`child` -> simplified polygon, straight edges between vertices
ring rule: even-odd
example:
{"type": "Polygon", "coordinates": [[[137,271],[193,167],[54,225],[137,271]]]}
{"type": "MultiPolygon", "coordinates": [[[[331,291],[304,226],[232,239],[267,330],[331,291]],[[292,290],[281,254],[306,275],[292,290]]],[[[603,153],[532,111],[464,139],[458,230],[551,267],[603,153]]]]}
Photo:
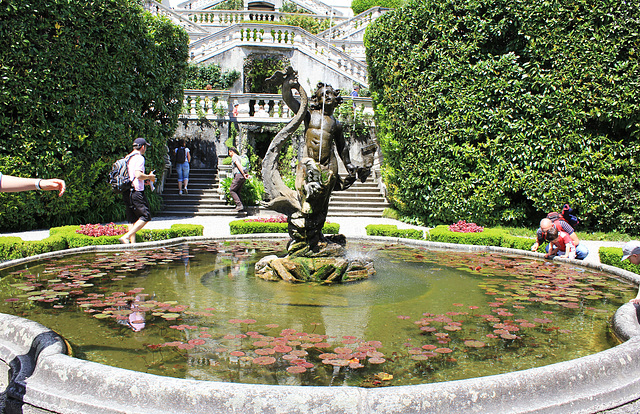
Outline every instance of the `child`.
{"type": "Polygon", "coordinates": [[[557,254],[566,258],[575,259],[576,253],[576,249],[570,236],[566,233],[557,229],[556,227],[553,227],[547,231],[546,238],[550,243],[549,253],[545,254],[545,258],[553,257],[557,254]]]}

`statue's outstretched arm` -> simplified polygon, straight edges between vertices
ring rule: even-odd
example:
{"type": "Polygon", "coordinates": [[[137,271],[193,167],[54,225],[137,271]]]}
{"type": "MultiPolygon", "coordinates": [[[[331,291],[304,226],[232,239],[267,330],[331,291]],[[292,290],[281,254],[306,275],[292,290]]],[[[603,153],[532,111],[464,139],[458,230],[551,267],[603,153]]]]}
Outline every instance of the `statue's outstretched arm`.
{"type": "Polygon", "coordinates": [[[283,99],[289,108],[295,113],[297,113],[301,104],[293,95],[292,90],[294,89],[300,91],[300,85],[297,76],[297,72],[290,66],[283,71],[277,71],[269,78],[266,81],[273,84],[282,86],[282,93],[283,99]]]}

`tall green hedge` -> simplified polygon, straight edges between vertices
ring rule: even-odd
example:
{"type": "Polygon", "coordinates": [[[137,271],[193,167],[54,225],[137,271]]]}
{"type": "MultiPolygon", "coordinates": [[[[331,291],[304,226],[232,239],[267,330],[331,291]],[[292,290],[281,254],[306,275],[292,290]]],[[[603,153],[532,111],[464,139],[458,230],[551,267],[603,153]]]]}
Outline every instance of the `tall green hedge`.
{"type": "Polygon", "coordinates": [[[366,32],[367,62],[377,115],[378,137],[384,156],[383,175],[392,204],[404,213],[421,219],[430,224],[449,224],[462,218],[483,225],[530,225],[567,202],[579,210],[581,220],[587,229],[617,230],[635,234],[640,233],[640,95],[638,85],[640,77],[640,16],[637,3],[608,0],[585,1],[455,0],[415,1],[381,16],[366,32]]]}
{"type": "Polygon", "coordinates": [[[0,231],[21,230],[58,225],[117,221],[124,218],[124,209],[120,200],[111,193],[106,182],[106,176],[113,162],[130,151],[133,138],[144,136],[153,146],[146,154],[148,168],[161,173],[166,140],[174,133],[183,97],[183,85],[188,55],[188,34],[167,19],[144,13],[136,0],[11,0],[0,2],[0,152],[0,172],[11,175],[42,178],[59,177],[67,181],[67,193],[59,198],[53,192],[0,193],[0,231]]]}

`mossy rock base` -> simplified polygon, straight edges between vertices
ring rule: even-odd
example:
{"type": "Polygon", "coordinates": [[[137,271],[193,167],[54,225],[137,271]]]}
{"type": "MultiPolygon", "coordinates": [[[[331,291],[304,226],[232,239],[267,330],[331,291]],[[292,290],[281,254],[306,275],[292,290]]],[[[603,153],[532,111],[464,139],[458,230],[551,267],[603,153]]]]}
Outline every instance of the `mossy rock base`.
{"type": "Polygon", "coordinates": [[[324,284],[347,283],[365,279],[375,275],[372,259],[347,259],[343,257],[321,257],[317,258],[299,257],[286,257],[282,258],[272,255],[262,258],[255,266],[255,273],[257,277],[271,281],[283,281],[291,283],[317,283],[324,284]]]}

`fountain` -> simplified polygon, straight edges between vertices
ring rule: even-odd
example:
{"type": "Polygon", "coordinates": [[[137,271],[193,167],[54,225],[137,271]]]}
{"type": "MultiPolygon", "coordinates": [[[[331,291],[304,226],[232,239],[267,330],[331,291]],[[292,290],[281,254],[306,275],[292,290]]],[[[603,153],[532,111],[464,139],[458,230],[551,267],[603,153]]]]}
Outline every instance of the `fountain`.
{"type": "MultiPolygon", "coordinates": [[[[34,410],[56,413],[77,412],[87,413],[214,412],[360,413],[373,412],[423,413],[502,412],[593,412],[614,407],[636,399],[640,382],[638,378],[640,334],[633,306],[626,304],[617,311],[614,320],[614,331],[626,342],[605,351],[573,360],[511,373],[439,383],[388,388],[275,386],[252,384],[238,384],[163,377],[111,367],[67,356],[65,343],[59,336],[40,324],[6,314],[0,315],[0,367],[3,373],[3,384],[7,389],[8,403],[16,413],[34,410]]],[[[96,252],[127,251],[127,246],[92,246],[5,263],[2,268],[63,255],[96,252]]],[[[467,251],[490,251],[512,254],[536,255],[513,250],[478,246],[453,246],[436,243],[402,240],[404,245],[467,251]]],[[[638,283],[638,276],[610,266],[599,266],[597,270],[605,270],[618,277],[638,283]]],[[[373,241],[390,242],[383,238],[366,238],[360,240],[369,243],[373,241]]],[[[256,235],[249,237],[236,237],[235,240],[256,241],[256,235]]],[[[153,242],[147,246],[170,246],[169,242],[153,242]]]]}
{"type": "Polygon", "coordinates": [[[342,235],[324,236],[321,230],[325,222],[331,193],[334,189],[343,190],[348,188],[359,178],[363,183],[371,172],[372,162],[368,148],[374,145],[370,142],[345,141],[341,126],[333,116],[334,109],[343,102],[339,92],[324,83],[319,83],[311,99],[311,105],[304,89],[299,84],[296,71],[289,67],[284,71],[278,71],[266,81],[282,85],[282,97],[286,104],[295,112],[295,116],[283,130],[278,133],[271,143],[264,158],[262,172],[266,194],[271,198],[266,207],[286,215],[291,239],[287,249],[287,257],[268,256],[256,264],[256,276],[266,280],[294,282],[312,281],[326,284],[366,279],[375,273],[371,261],[364,258],[350,259],[345,257],[346,238],[342,235]],[[303,121],[305,125],[304,140],[301,157],[296,168],[295,190],[288,188],[284,183],[278,171],[278,160],[282,147],[303,121]],[[338,162],[336,152],[349,172],[343,180],[338,174],[338,162]],[[294,97],[292,90],[298,91],[301,101],[294,97]]]}

